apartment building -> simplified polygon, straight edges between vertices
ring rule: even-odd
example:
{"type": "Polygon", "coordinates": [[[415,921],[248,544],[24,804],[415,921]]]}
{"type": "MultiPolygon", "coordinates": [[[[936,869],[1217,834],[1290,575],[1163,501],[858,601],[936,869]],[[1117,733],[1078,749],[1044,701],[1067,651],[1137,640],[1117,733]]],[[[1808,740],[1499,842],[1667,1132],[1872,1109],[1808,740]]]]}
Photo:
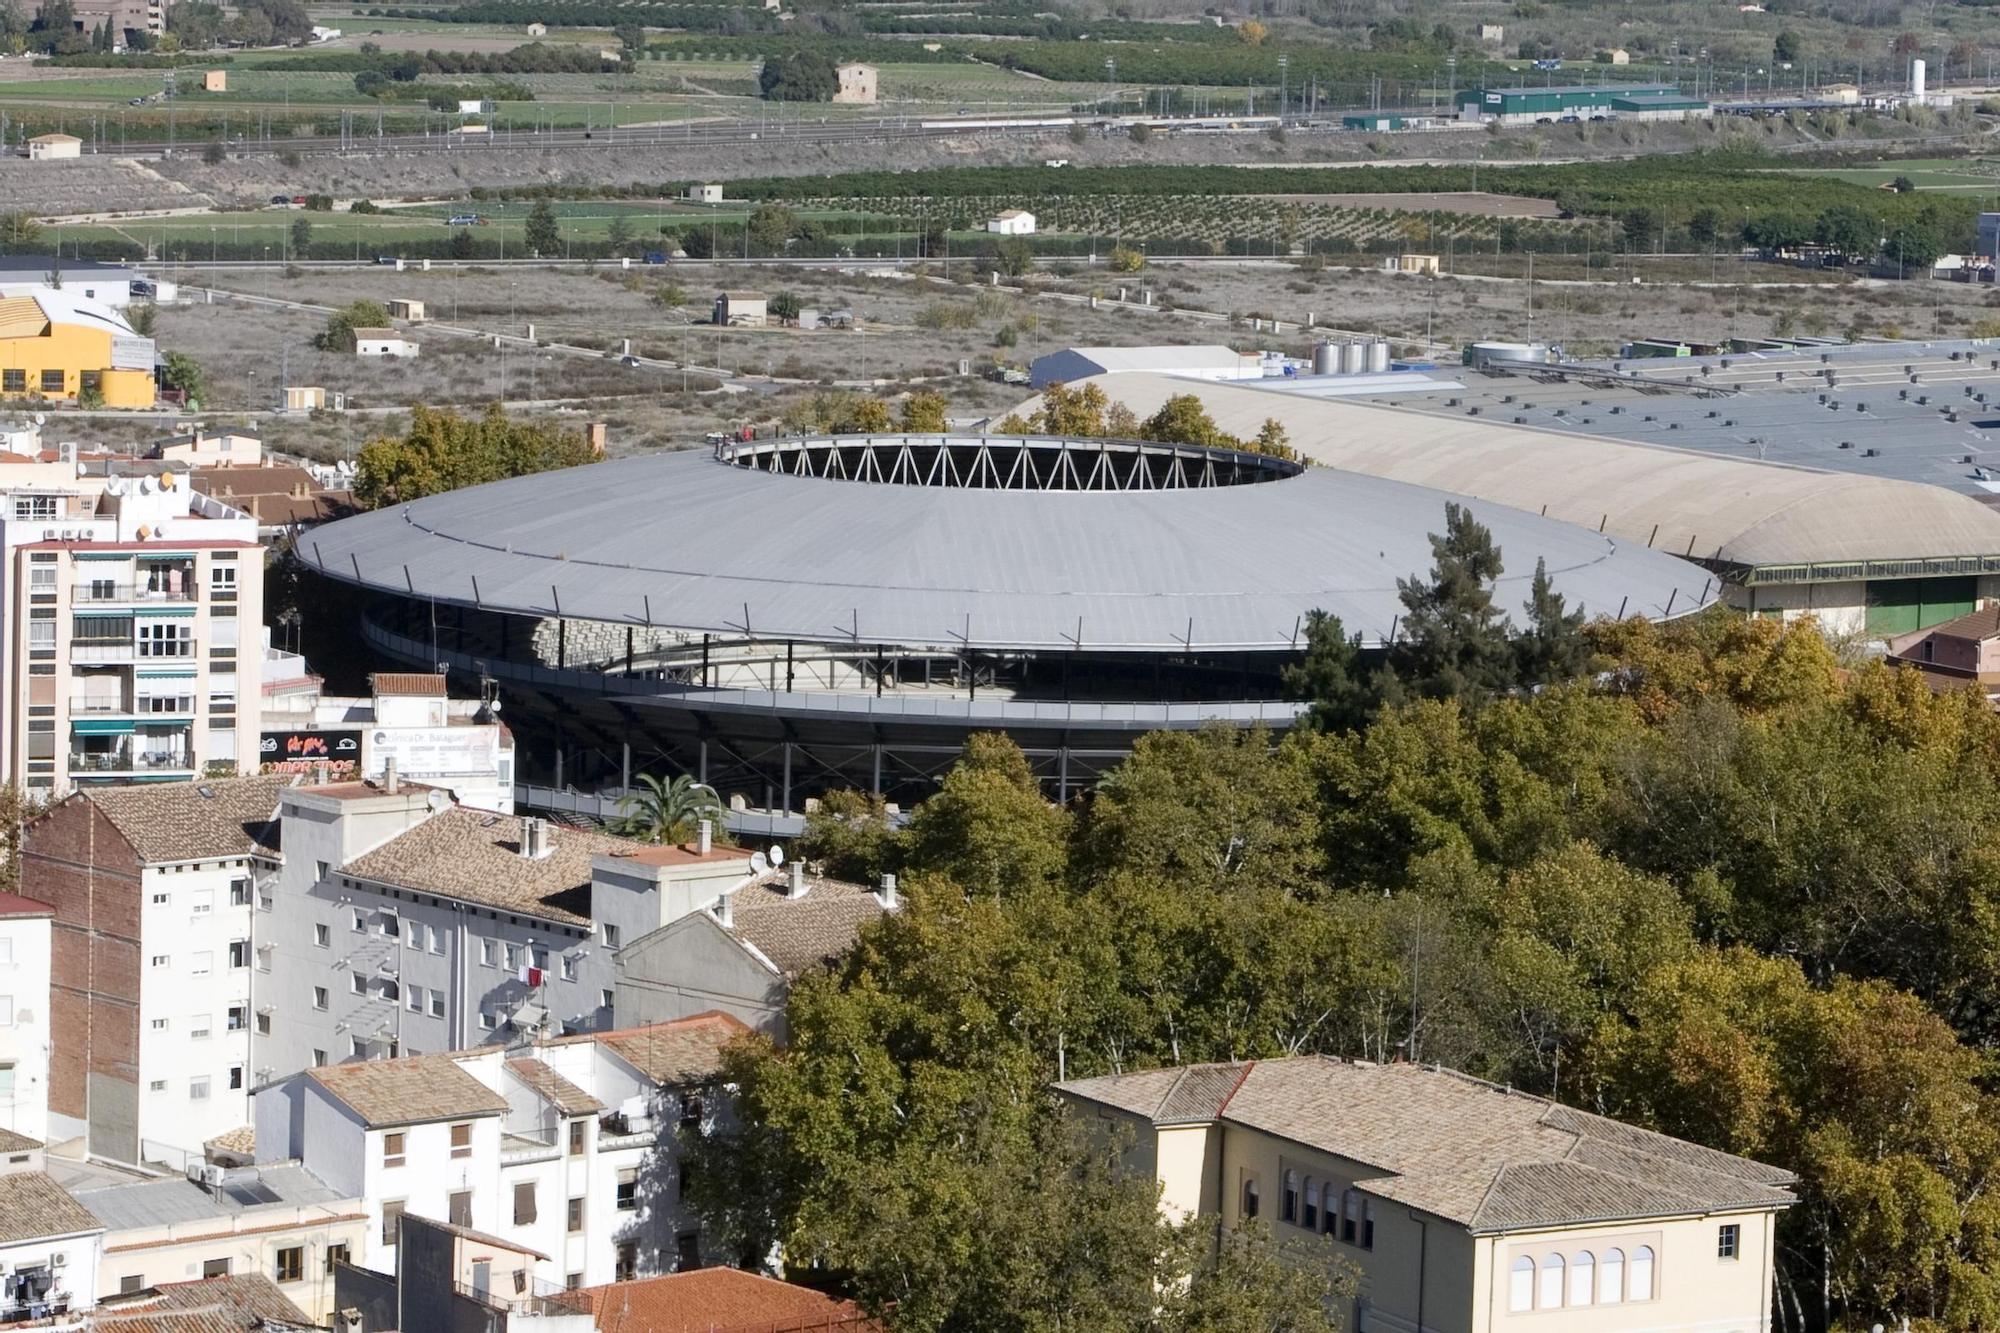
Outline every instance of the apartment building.
{"type": "Polygon", "coordinates": [[[56,803],[27,825],[21,851],[23,890],[53,908],[50,1017],[53,1031],[62,1034],[51,1051],[49,1091],[51,1134],[59,1140],[84,1136],[89,1152],[122,1163],[154,1162],[178,1172],[190,1158],[201,1159],[204,1142],[248,1123],[252,1033],[284,1006],[254,942],[272,915],[268,884],[278,858],[274,817],[287,776],[85,788],[56,803]]]}
{"type": "Polygon", "coordinates": [[[406,1214],[465,1228],[533,1254],[535,1290],[581,1287],[697,1266],[705,1260],[699,1222],[681,1198],[680,1129],[710,1129],[724,1109],[715,1084],[722,1047],[748,1030],[729,1015],[711,1014],[659,1025],[456,1052],[316,1067],[259,1088],[254,1097],[256,1151],[260,1161],[294,1158],[341,1193],[362,1200],[370,1228],[355,1262],[381,1273],[397,1273],[402,1221],[406,1214]]]}
{"type": "Polygon", "coordinates": [[[0,1325],[56,1319],[90,1310],[95,1303],[104,1226],[72,1198],[47,1171],[43,1143],[0,1130],[0,1325]]]}
{"type": "Polygon", "coordinates": [[[260,959],[267,953],[289,999],[257,1033],[254,1061],[260,1083],[305,1068],[355,1060],[462,1050],[536,1033],[601,1029],[612,1026],[619,955],[630,941],[755,880],[748,851],[708,846],[659,846],[458,805],[441,789],[411,785],[387,768],[382,779],[289,788],[280,797],[284,862],[275,890],[281,909],[261,921],[260,959]]]}
{"type": "Polygon", "coordinates": [[[48,1139],[48,1106],[51,1035],[50,1022],[52,905],[9,893],[0,893],[0,1129],[43,1142],[48,1139]]]}
{"type": "Polygon", "coordinates": [[[1665,1329],[1745,1332],[1771,1328],[1776,1215],[1794,1201],[1791,1173],[1431,1066],[1298,1058],[1154,1070],[1058,1084],[1077,1112],[1133,1135],[1129,1163],[1160,1181],[1162,1210],[1177,1221],[1200,1214],[1230,1228],[1253,1217],[1270,1224],[1280,1239],[1312,1240],[1359,1272],[1359,1290],[1342,1323],[1356,1333],[1629,1333],[1665,1329]]]}
{"type": "Polygon", "coordinates": [[[158,1286],[222,1277],[262,1276],[318,1326],[330,1323],[335,1310],[333,1270],[361,1253],[368,1222],[358,1199],[344,1195],[295,1162],[236,1169],[195,1162],[184,1175],[72,1190],[72,1197],[106,1227],[95,1292],[100,1300],[134,1295],[158,1286]]]}
{"type": "Polygon", "coordinates": [[[0,778],[38,794],[60,796],[79,784],[189,778],[214,771],[255,772],[261,692],[262,559],[255,519],[193,488],[176,472],[137,477],[84,475],[73,446],[64,445],[54,457],[0,454],[0,660],[5,689],[0,701],[0,778]]]}

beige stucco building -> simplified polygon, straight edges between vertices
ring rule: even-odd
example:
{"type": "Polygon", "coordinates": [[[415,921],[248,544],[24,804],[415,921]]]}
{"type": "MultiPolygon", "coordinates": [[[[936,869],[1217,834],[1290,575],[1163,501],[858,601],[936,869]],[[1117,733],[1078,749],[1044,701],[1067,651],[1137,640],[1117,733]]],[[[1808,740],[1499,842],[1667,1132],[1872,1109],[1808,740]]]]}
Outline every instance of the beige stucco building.
{"type": "Polygon", "coordinates": [[[878,99],[878,72],[875,66],[857,62],[846,62],[836,68],[838,84],[831,101],[838,104],[874,104],[878,99]]]}
{"type": "Polygon", "coordinates": [[[1356,1333],[1636,1333],[1669,1330],[1751,1333],[1771,1327],[1775,1216],[1792,1202],[1790,1173],[1434,1067],[1300,1057],[1103,1077],[1058,1085],[1079,1111],[1133,1135],[1132,1164],[1159,1179],[1162,1211],[1179,1220],[1198,1213],[1231,1228],[1251,1217],[1269,1224],[1279,1238],[1320,1245],[1360,1275],[1342,1324],[1356,1333]]]}

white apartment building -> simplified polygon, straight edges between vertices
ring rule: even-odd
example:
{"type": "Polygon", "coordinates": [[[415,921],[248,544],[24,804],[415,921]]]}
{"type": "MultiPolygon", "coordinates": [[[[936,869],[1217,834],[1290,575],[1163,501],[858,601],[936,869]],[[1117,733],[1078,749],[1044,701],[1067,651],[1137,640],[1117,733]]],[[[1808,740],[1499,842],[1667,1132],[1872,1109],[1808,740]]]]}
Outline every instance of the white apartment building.
{"type": "Polygon", "coordinates": [[[396,1273],[401,1220],[406,1213],[485,1233],[539,1255],[534,1279],[557,1287],[581,1287],[701,1265],[704,1255],[698,1220],[681,1200],[678,1130],[712,1128],[720,1103],[711,1086],[720,1070],[720,1049],[749,1029],[729,1015],[709,1014],[661,1025],[476,1050],[312,1068],[256,1090],[255,1146],[260,1160],[295,1158],[337,1190],[362,1201],[370,1226],[358,1263],[377,1272],[396,1273]]]}
{"type": "Polygon", "coordinates": [[[80,783],[190,778],[220,766],[235,772],[255,772],[261,690],[262,560],[255,519],[193,489],[184,476],[111,477],[82,475],[72,446],[64,445],[54,461],[17,454],[0,455],[0,655],[0,780],[58,797],[80,783]]]}
{"type": "Polygon", "coordinates": [[[49,1081],[50,1133],[59,1140],[85,1135],[89,1152],[121,1163],[151,1162],[175,1171],[203,1155],[204,1142],[248,1124],[251,1036],[292,1002],[281,997],[255,942],[273,915],[268,886],[277,859],[275,811],[287,777],[258,777],[84,788],[52,806],[27,825],[22,844],[22,889],[53,907],[50,1021],[55,1034],[49,1081]]]}
{"type": "Polygon", "coordinates": [[[55,1319],[94,1308],[105,1226],[74,1200],[48,1172],[42,1143],[0,1130],[0,1324],[55,1319]]]}
{"type": "Polygon", "coordinates": [[[275,890],[279,910],[260,919],[259,958],[268,958],[286,999],[257,1032],[254,1060],[258,1084],[306,1068],[356,1060],[455,1051],[535,1033],[591,1031],[612,1026],[619,955],[627,943],[754,880],[749,851],[703,846],[658,846],[457,805],[446,792],[386,774],[383,781],[291,787],[280,794],[284,862],[275,890]]]}
{"type": "Polygon", "coordinates": [[[185,1175],[73,1190],[73,1197],[106,1227],[95,1293],[104,1300],[168,1284],[260,1274],[317,1324],[329,1325],[335,1310],[333,1273],[337,1263],[352,1262],[362,1251],[368,1223],[357,1197],[345,1196],[296,1162],[241,1169],[196,1163],[185,1175]]]}
{"type": "Polygon", "coordinates": [[[402,779],[445,789],[462,804],[507,814],[513,811],[514,748],[512,734],[498,721],[498,701],[492,698],[452,700],[444,673],[374,673],[369,696],[328,696],[302,656],[270,648],[266,635],[260,759],[262,770],[337,779],[380,778],[392,758],[402,779]]]}
{"type": "Polygon", "coordinates": [[[54,910],[50,905],[9,893],[0,893],[0,1129],[38,1141],[47,1142],[50,1056],[51,930],[54,910]]]}

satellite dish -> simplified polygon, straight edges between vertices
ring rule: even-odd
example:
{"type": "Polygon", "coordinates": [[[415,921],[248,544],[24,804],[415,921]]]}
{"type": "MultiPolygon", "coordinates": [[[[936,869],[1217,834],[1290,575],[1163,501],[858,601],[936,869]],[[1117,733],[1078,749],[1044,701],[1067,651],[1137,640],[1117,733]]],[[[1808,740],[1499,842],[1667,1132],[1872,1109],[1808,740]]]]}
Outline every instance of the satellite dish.
{"type": "Polygon", "coordinates": [[[752,855],[750,863],[753,873],[761,875],[769,871],[771,864],[763,852],[757,852],[752,855]]]}
{"type": "Polygon", "coordinates": [[[768,854],[769,862],[773,867],[782,866],[785,859],[785,855],[781,846],[773,844],[770,848],[768,854]]]}
{"type": "Polygon", "coordinates": [[[42,413],[37,413],[34,417],[34,424],[38,427],[42,426],[47,422],[46,414],[42,413]]]}

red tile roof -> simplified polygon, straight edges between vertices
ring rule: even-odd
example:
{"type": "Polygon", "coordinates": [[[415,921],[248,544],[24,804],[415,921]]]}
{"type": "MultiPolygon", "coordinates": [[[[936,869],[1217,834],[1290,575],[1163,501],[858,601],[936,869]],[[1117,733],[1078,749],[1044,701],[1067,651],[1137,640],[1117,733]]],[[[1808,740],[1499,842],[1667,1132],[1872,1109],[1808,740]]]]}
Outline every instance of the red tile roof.
{"type": "Polygon", "coordinates": [[[13,893],[0,892],[0,917],[17,917],[52,916],[54,910],[51,905],[13,893]]]}
{"type": "Polygon", "coordinates": [[[378,672],[371,675],[370,679],[375,694],[386,696],[431,696],[446,694],[446,677],[436,673],[412,673],[378,672]]]}
{"type": "Polygon", "coordinates": [[[809,1288],[730,1268],[707,1268],[683,1273],[583,1289],[601,1333],[805,1333],[809,1330],[847,1329],[877,1333],[884,1327],[851,1302],[834,1299],[809,1288]]]}

